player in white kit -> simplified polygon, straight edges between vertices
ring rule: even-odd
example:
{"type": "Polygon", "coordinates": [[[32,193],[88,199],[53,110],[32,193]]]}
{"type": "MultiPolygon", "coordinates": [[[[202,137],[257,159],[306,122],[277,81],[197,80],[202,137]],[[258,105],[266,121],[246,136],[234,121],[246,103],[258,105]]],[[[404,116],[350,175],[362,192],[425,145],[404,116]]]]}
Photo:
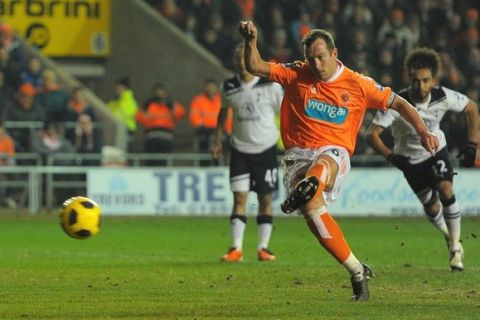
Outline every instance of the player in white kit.
{"type": "Polygon", "coordinates": [[[461,163],[463,167],[473,167],[475,162],[476,148],[478,141],[478,109],[477,104],[466,96],[456,91],[440,86],[434,86],[435,79],[441,66],[439,55],[434,50],[426,48],[416,48],[405,57],[405,64],[409,77],[410,82],[409,86],[398,93],[416,107],[430,131],[437,135],[439,142],[438,152],[433,156],[422,147],[420,140],[413,127],[408,124],[396,111],[390,109],[385,112],[377,112],[372,124],[367,131],[367,140],[373,148],[395,166],[401,170],[408,183],[424,207],[424,211],[431,223],[441,231],[447,241],[450,257],[450,267],[452,271],[462,271],[464,267],[464,254],[462,244],[460,240],[461,228],[461,210],[455,197],[452,185],[454,173],[447,147],[445,135],[440,128],[440,122],[447,111],[460,112],[465,113],[469,124],[468,133],[468,141],[460,154],[463,157],[461,163]],[[386,127],[391,127],[391,132],[394,138],[394,146],[393,151],[385,145],[380,135],[386,127]]]}
{"type": "Polygon", "coordinates": [[[233,129],[230,140],[231,149],[230,164],[230,184],[234,197],[234,204],[230,218],[231,226],[232,245],[230,249],[221,259],[228,262],[239,262],[243,260],[243,238],[247,220],[246,210],[248,191],[256,191],[259,205],[259,211],[257,216],[258,234],[257,256],[259,261],[274,261],[277,257],[267,248],[272,230],[272,193],[278,189],[278,171],[276,143],[279,137],[279,133],[275,123],[275,114],[279,111],[284,91],[280,85],[252,75],[246,71],[244,63],[244,45],[239,45],[235,48],[234,63],[237,74],[233,77],[224,81],[221,87],[222,97],[222,106],[218,119],[212,155],[214,159],[218,159],[222,153],[222,134],[228,108],[233,108],[233,129]]]}

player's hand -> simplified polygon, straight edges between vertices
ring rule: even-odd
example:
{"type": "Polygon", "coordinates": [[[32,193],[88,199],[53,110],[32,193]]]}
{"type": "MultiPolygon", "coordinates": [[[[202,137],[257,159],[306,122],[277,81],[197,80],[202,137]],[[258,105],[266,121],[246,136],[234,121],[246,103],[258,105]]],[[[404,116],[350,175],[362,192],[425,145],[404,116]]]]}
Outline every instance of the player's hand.
{"type": "Polygon", "coordinates": [[[424,133],[420,134],[420,138],[422,146],[433,156],[435,156],[436,151],[438,151],[439,144],[438,137],[433,133],[429,131],[425,131],[424,133]]]}
{"type": "Polygon", "coordinates": [[[214,160],[218,160],[220,157],[222,153],[223,149],[221,142],[215,142],[212,147],[211,153],[214,160]]]}
{"type": "Polygon", "coordinates": [[[475,142],[469,141],[460,152],[457,156],[457,158],[462,158],[461,161],[461,165],[468,168],[470,167],[474,167],[476,158],[477,149],[477,145],[475,142]]]}
{"type": "Polygon", "coordinates": [[[257,29],[253,22],[249,21],[240,21],[239,26],[239,31],[242,36],[245,40],[253,40],[257,38],[257,29]]]}
{"type": "Polygon", "coordinates": [[[387,157],[387,160],[393,165],[403,171],[407,170],[411,165],[409,161],[410,157],[408,157],[401,155],[393,153],[387,157]]]}

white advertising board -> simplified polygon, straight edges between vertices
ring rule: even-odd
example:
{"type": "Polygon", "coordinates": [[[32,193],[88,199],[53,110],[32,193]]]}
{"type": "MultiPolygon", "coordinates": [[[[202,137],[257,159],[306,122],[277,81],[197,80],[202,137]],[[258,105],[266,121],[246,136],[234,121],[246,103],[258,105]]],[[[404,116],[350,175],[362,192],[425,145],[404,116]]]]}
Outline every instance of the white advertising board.
{"type": "MultiPolygon", "coordinates": [[[[233,197],[229,188],[228,168],[170,168],[148,169],[122,168],[95,168],[88,171],[87,180],[88,196],[101,204],[104,214],[130,215],[230,215],[233,202],[233,197]]],[[[338,200],[329,206],[329,211],[335,216],[362,216],[421,215],[422,208],[400,172],[391,168],[369,169],[358,169],[354,168],[348,175],[338,200]]],[[[465,215],[480,215],[480,170],[461,170],[455,178],[454,184],[455,194],[465,215]]],[[[281,214],[280,203],[285,197],[285,190],[280,182],[280,190],[274,196],[274,214],[281,214]]],[[[247,210],[253,213],[257,212],[256,194],[250,193],[247,210]]]]}

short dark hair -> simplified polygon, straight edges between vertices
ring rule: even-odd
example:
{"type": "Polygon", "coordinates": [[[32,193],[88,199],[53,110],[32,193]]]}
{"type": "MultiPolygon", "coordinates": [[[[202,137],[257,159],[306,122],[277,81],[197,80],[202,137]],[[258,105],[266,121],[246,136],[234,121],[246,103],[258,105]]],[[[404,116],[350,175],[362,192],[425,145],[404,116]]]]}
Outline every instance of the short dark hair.
{"type": "Polygon", "coordinates": [[[313,42],[319,38],[323,39],[326,42],[328,50],[331,51],[335,48],[336,48],[334,39],[331,33],[323,29],[312,29],[303,37],[302,42],[302,46],[304,49],[310,47],[313,42]]]}
{"type": "Polygon", "coordinates": [[[415,70],[422,69],[430,69],[433,77],[436,77],[441,67],[441,63],[439,54],[434,50],[430,48],[423,47],[421,48],[416,48],[409,52],[405,59],[404,65],[409,75],[415,70]]]}

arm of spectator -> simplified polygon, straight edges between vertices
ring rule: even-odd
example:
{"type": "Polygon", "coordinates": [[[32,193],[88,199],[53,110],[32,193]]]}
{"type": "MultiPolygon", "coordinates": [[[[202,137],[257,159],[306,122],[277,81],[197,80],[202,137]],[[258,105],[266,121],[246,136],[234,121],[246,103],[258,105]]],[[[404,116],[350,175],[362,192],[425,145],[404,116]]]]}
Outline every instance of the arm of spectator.
{"type": "Polygon", "coordinates": [[[407,101],[403,98],[398,95],[396,95],[391,105],[392,109],[397,111],[402,117],[414,127],[416,131],[420,138],[423,147],[433,156],[434,156],[439,146],[438,136],[429,131],[425,123],[415,108],[407,101]]]}
{"type": "Polygon", "coordinates": [[[249,21],[241,21],[239,25],[239,31],[245,41],[245,66],[248,72],[257,76],[265,78],[269,78],[270,72],[270,64],[262,59],[258,50],[257,45],[257,29],[253,22],[249,21]]]}

